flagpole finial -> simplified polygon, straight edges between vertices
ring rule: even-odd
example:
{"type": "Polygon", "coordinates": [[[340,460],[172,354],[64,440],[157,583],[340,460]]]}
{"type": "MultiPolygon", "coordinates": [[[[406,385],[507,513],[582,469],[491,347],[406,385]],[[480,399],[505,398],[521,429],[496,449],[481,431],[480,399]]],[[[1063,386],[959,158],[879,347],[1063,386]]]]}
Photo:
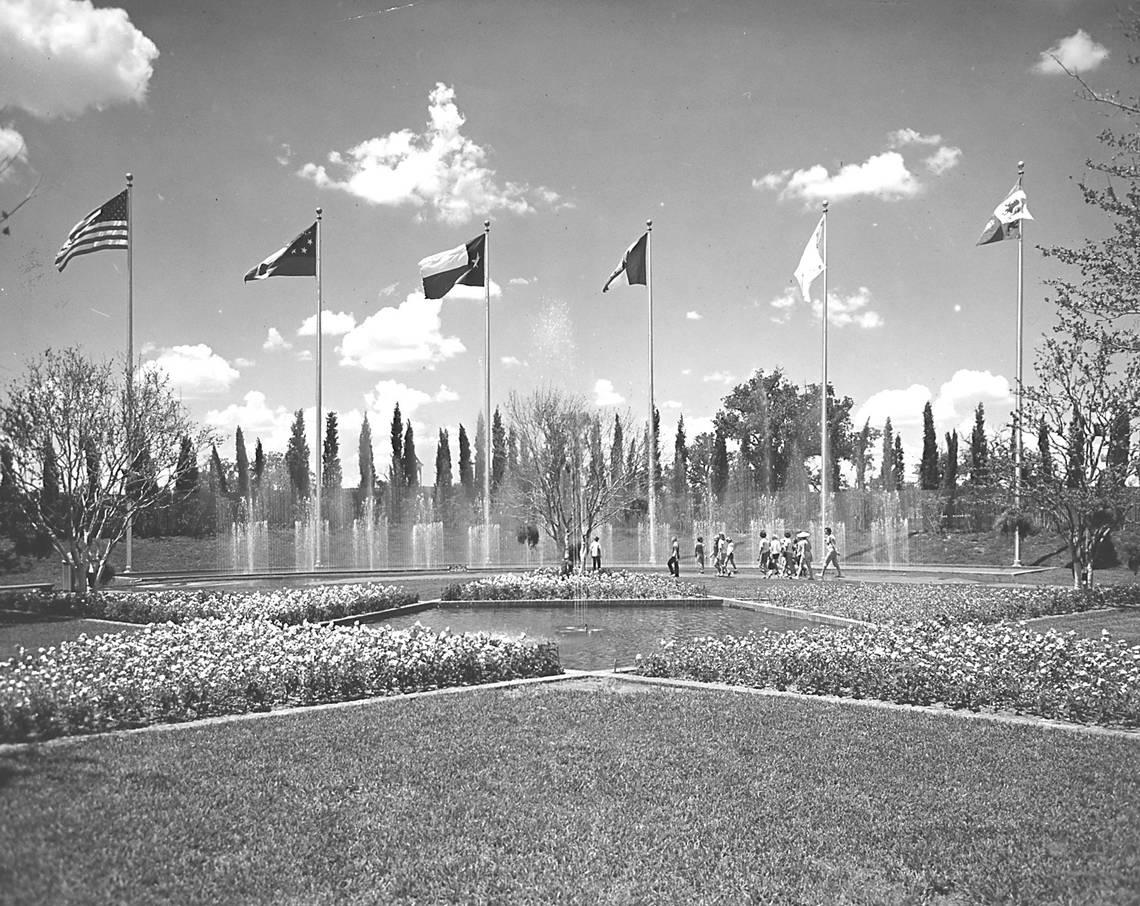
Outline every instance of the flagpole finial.
{"type": "Polygon", "coordinates": [[[825,199],[822,203],[822,210],[825,215],[828,211],[829,201],[825,199]]]}
{"type": "Polygon", "coordinates": [[[133,174],[129,172],[125,174],[125,177],[128,187],[132,186],[133,180],[133,174]]]}
{"type": "Polygon", "coordinates": [[[487,220],[484,220],[484,228],[485,232],[489,232],[491,226],[491,222],[488,218],[487,220]]]}
{"type": "Polygon", "coordinates": [[[318,220],[322,219],[323,208],[319,206],[315,208],[316,216],[318,220]]]}
{"type": "Polygon", "coordinates": [[[652,220],[647,218],[646,223],[647,230],[652,230],[652,220]]]}
{"type": "Polygon", "coordinates": [[[1018,161],[1018,175],[1020,176],[1024,175],[1024,171],[1025,167],[1024,161],[1018,161]]]}

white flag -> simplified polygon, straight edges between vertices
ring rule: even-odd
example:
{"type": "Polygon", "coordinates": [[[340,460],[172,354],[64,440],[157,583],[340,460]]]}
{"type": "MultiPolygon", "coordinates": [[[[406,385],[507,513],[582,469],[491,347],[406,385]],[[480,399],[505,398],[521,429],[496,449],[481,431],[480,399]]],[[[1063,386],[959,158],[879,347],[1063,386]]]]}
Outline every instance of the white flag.
{"type": "Polygon", "coordinates": [[[810,303],[810,284],[826,269],[822,254],[824,235],[824,217],[822,216],[804,250],[794,275],[800,286],[804,300],[810,303]]]}

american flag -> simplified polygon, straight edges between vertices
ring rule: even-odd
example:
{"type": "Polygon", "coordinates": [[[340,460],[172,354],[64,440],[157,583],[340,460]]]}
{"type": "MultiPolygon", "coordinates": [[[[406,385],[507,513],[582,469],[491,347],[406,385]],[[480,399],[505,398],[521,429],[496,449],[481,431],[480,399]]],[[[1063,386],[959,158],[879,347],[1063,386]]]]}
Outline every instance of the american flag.
{"type": "Polygon", "coordinates": [[[74,227],[55,258],[55,264],[61,272],[73,257],[106,249],[127,249],[129,242],[128,209],[128,194],[125,188],[123,191],[101,206],[92,211],[74,227]]]}

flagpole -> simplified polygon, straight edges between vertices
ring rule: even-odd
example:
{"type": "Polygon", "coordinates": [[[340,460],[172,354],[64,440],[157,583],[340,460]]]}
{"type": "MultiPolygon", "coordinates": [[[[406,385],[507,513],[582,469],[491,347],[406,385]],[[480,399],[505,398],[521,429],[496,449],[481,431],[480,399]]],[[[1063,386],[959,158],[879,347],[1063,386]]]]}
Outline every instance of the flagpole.
{"type": "Polygon", "coordinates": [[[653,294],[651,242],[652,220],[647,220],[646,259],[646,275],[648,303],[648,366],[649,370],[647,440],[647,486],[649,533],[649,557],[650,565],[657,565],[656,543],[656,512],[655,491],[656,459],[654,423],[655,419],[653,371],[653,294]]]}
{"type": "Polygon", "coordinates": [[[484,232],[485,238],[483,254],[485,299],[485,368],[484,397],[486,417],[484,443],[483,548],[483,559],[485,567],[490,565],[490,508],[492,441],[491,385],[490,344],[490,291],[491,283],[489,263],[489,236],[491,223],[489,219],[484,221],[484,232]]]}
{"type": "MultiPolygon", "coordinates": [[[[1016,338],[1017,349],[1016,356],[1016,410],[1014,426],[1015,440],[1014,508],[1015,513],[1013,567],[1021,567],[1020,546],[1020,527],[1021,479],[1023,455],[1022,404],[1023,316],[1023,238],[1025,218],[1018,220],[1018,242],[1017,315],[1016,338]]],[[[1024,161],[1018,161],[1018,189],[1021,190],[1024,173],[1024,161]]]]}
{"type": "Polygon", "coordinates": [[[821,536],[827,524],[828,477],[829,469],[828,428],[827,394],[828,384],[828,276],[827,253],[827,219],[829,202],[825,200],[822,204],[823,233],[822,238],[823,278],[822,325],[822,372],[821,395],[821,491],[820,507],[821,521],[820,527],[821,536]]]}
{"type": "Polygon", "coordinates": [[[322,297],[321,240],[322,208],[317,206],[315,235],[316,247],[316,263],[315,267],[317,304],[316,325],[316,427],[315,474],[316,478],[315,493],[315,550],[314,567],[321,567],[322,527],[321,489],[322,483],[322,346],[322,297]]]}
{"type": "MultiPolygon", "coordinates": [[[[128,392],[128,443],[131,449],[131,466],[135,465],[133,448],[134,440],[133,409],[134,399],[133,308],[133,215],[132,206],[133,174],[128,172],[125,176],[127,187],[127,268],[128,272],[127,355],[127,371],[129,383],[128,392]]],[[[131,573],[133,565],[133,507],[127,513],[125,560],[124,572],[131,573]]]]}

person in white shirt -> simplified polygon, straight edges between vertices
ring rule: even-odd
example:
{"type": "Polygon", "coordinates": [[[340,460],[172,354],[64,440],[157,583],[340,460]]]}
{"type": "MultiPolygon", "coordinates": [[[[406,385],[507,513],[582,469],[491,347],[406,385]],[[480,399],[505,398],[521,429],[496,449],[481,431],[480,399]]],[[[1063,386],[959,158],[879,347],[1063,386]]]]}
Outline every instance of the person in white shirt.
{"type": "Polygon", "coordinates": [[[589,550],[592,561],[592,571],[599,571],[601,567],[601,548],[598,536],[595,535],[589,546],[589,550]]]}

